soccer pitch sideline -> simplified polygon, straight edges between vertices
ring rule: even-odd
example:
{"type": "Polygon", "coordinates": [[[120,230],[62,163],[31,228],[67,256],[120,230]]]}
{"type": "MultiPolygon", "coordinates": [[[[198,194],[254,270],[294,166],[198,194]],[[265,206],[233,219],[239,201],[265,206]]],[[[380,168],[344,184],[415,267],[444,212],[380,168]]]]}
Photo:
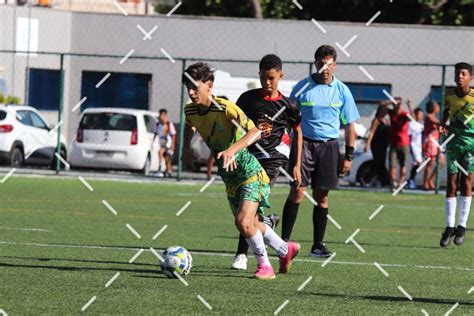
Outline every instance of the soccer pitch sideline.
{"type": "MultiPolygon", "coordinates": [[[[84,183],[77,179],[11,177],[1,185],[0,229],[0,314],[164,314],[313,314],[330,315],[353,314],[373,315],[390,314],[430,315],[450,313],[454,315],[474,314],[474,235],[472,230],[467,232],[465,245],[459,247],[452,245],[443,250],[437,245],[444,225],[443,196],[378,193],[359,191],[331,191],[330,213],[341,227],[328,223],[327,245],[336,254],[330,262],[308,258],[312,235],[312,204],[306,199],[301,206],[293,237],[303,246],[289,273],[268,281],[252,280],[255,264],[254,259],[249,257],[250,269],[245,272],[231,270],[230,266],[238,236],[227,202],[223,185],[214,183],[200,193],[203,184],[151,183],[146,184],[95,180],[84,183]],[[150,248],[160,252],[170,245],[181,245],[193,254],[193,269],[185,281],[166,278],[159,270],[159,261],[150,248]],[[357,229],[361,229],[353,238],[365,252],[358,249],[354,243],[346,241],[357,229]]],[[[287,194],[288,187],[275,187],[271,195],[272,212],[280,214],[287,194]]],[[[278,261],[273,257],[270,262],[277,268],[278,261]]]]}

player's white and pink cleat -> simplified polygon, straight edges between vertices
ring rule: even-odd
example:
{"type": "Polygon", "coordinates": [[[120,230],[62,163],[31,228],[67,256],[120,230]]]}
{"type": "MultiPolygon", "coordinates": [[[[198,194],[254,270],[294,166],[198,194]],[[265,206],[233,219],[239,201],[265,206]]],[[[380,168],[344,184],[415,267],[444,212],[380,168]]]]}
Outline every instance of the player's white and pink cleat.
{"type": "Polygon", "coordinates": [[[273,279],[275,278],[275,274],[272,266],[270,265],[260,265],[262,266],[257,266],[257,269],[255,273],[255,278],[265,280],[269,279],[273,279]]]}
{"type": "Polygon", "coordinates": [[[289,241],[288,244],[288,250],[287,255],[283,257],[279,257],[279,272],[282,273],[286,273],[290,270],[294,257],[299,253],[300,249],[300,244],[298,243],[289,241]]]}

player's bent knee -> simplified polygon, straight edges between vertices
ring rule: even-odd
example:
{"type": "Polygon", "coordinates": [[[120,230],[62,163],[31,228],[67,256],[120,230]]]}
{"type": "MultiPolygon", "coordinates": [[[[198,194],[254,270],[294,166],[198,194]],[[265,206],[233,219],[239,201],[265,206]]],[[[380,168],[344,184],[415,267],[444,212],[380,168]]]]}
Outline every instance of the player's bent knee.
{"type": "Polygon", "coordinates": [[[255,229],[255,224],[253,219],[242,216],[237,216],[235,220],[235,224],[237,228],[242,235],[247,238],[252,236],[253,234],[252,233],[255,229]]]}

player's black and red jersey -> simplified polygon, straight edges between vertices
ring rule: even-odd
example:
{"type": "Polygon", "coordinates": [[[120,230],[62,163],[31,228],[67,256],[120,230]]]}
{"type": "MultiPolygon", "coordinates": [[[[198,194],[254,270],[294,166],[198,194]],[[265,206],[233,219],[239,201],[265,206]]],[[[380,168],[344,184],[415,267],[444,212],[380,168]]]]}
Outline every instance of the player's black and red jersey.
{"type": "Polygon", "coordinates": [[[262,131],[261,138],[258,143],[269,156],[265,155],[261,150],[254,145],[250,146],[249,149],[263,165],[268,163],[268,160],[279,161],[283,161],[283,165],[288,160],[290,151],[290,142],[289,133],[290,129],[299,125],[301,120],[301,114],[296,103],[280,93],[276,98],[263,97],[261,89],[254,89],[246,92],[241,95],[236,103],[249,118],[255,123],[256,127],[262,131]]]}

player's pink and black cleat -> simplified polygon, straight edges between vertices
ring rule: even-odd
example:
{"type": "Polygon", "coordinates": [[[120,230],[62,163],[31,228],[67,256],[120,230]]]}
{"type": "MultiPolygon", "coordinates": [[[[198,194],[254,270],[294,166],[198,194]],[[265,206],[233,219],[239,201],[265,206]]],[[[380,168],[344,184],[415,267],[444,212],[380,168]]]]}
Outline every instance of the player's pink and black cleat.
{"type": "Polygon", "coordinates": [[[275,278],[275,274],[272,266],[270,265],[260,265],[262,266],[257,266],[257,269],[255,273],[255,277],[258,279],[266,280],[267,279],[273,279],[275,278]]]}
{"type": "Polygon", "coordinates": [[[288,244],[288,251],[287,255],[283,257],[279,257],[279,272],[282,273],[286,273],[290,270],[292,263],[292,261],[300,251],[300,244],[295,242],[290,241],[286,244],[288,244]]]}

